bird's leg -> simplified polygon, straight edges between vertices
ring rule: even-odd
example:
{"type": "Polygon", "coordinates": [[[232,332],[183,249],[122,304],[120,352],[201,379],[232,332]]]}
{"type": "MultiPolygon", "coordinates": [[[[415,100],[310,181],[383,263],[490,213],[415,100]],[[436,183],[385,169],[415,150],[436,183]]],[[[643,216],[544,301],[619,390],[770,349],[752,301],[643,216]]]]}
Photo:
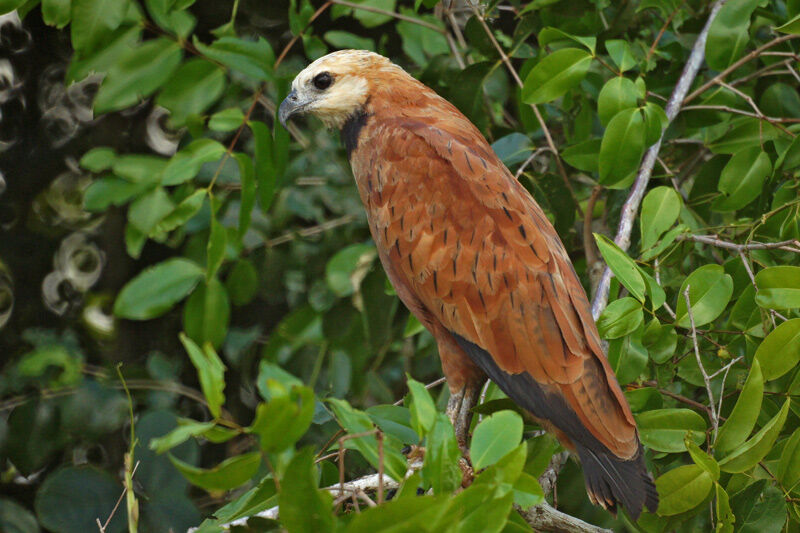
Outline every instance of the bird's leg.
{"type": "Polygon", "coordinates": [[[464,453],[468,450],[468,443],[469,431],[472,418],[472,408],[476,405],[480,395],[481,383],[467,383],[463,388],[451,393],[446,412],[453,425],[459,446],[464,453]]]}

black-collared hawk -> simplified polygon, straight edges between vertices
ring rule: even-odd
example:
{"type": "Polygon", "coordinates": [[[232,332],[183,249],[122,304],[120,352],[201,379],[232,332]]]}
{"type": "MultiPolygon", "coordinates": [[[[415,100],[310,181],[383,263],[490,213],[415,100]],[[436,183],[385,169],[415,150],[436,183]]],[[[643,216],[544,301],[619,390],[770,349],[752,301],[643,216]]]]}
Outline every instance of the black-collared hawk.
{"type": "Polygon", "coordinates": [[[497,157],[480,131],[454,106],[380,54],[345,49],[315,60],[293,80],[291,91],[278,110],[283,123],[293,114],[310,113],[341,133],[382,265],[402,302],[436,338],[444,372],[452,395],[448,410],[463,445],[469,422],[469,410],[486,376],[575,453],[582,463],[589,499],[613,512],[620,503],[635,520],[644,507],[654,512],[659,498],[646,468],[634,418],[603,351],[587,297],[561,241],[540,207],[497,157]]]}

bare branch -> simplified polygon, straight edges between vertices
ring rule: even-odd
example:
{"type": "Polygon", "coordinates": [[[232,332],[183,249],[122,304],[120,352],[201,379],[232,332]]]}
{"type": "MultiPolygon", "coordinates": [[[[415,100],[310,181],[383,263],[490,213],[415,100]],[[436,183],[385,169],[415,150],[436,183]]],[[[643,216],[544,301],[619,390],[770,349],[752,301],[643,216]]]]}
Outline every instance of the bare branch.
{"type": "Polygon", "coordinates": [[[800,241],[796,240],[789,240],[772,243],[754,242],[750,242],[743,244],[739,244],[719,239],[716,235],[694,235],[686,233],[678,236],[676,240],[681,241],[692,241],[738,252],[742,251],[775,249],[797,253],[800,253],[800,241]]]}
{"type": "Polygon", "coordinates": [[[364,4],[353,3],[343,0],[331,0],[330,3],[356,9],[380,14],[422,26],[442,34],[447,34],[446,30],[423,20],[398,13],[364,4]]]}
{"type": "Polygon", "coordinates": [[[709,413],[712,424],[712,443],[716,440],[717,433],[719,424],[719,420],[714,399],[713,393],[711,389],[711,378],[706,371],[701,359],[697,338],[697,333],[689,295],[690,286],[688,284],[683,294],[685,300],[687,309],[687,313],[690,320],[691,330],[691,336],[695,355],[697,363],[702,375],[709,400],[709,413]]]}
{"type": "Polygon", "coordinates": [[[537,531],[564,533],[613,533],[612,530],[602,528],[586,523],[581,520],[561,512],[555,509],[545,502],[526,511],[517,508],[527,523],[537,531]]]}
{"type": "MultiPolygon", "coordinates": [[[[786,41],[799,37],[798,35],[788,34],[776,38],[747,54],[687,96],[682,103],[687,104],[701,94],[721,80],[725,79],[726,76],[748,62],[762,54],[766,50],[786,41]]],[[[704,42],[707,35],[707,30],[711,22],[722,3],[718,0],[712,9],[712,13],[706,26],[698,37],[698,42],[702,36],[704,42]]]]}
{"type": "MultiPolygon", "coordinates": [[[[658,141],[647,150],[633,186],[623,207],[617,232],[614,241],[623,251],[628,249],[634,220],[650,179],[664,135],[665,126],[658,141]]],[[[678,81],[667,103],[665,110],[669,125],[677,115],[686,96],[703,62],[705,54],[705,44],[711,24],[724,3],[724,0],[716,0],[712,7],[708,18],[704,27],[696,39],[688,60],[678,81]]],[[[595,294],[592,305],[592,312],[593,316],[596,320],[607,304],[612,274],[611,270],[606,267],[595,294]]]]}
{"type": "MultiPolygon", "coordinates": [[[[579,519],[558,511],[545,502],[528,510],[517,509],[525,520],[535,529],[539,531],[571,533],[611,533],[611,531],[587,523],[579,519]]],[[[372,507],[376,503],[366,495],[366,491],[376,491],[381,483],[379,474],[374,474],[341,484],[336,484],[323,489],[337,496],[342,494],[335,503],[340,503],[349,497],[358,498],[372,507]]],[[[275,506],[253,516],[257,517],[275,520],[279,518],[279,507],[275,506]]],[[[400,485],[397,481],[387,476],[383,476],[383,483],[386,490],[398,489],[400,485]]],[[[250,517],[244,517],[223,525],[223,529],[229,529],[235,526],[245,526],[250,517]]],[[[415,470],[421,468],[421,463],[417,462],[411,465],[410,473],[415,470]]],[[[191,528],[188,533],[192,533],[197,528],[191,528]]]]}

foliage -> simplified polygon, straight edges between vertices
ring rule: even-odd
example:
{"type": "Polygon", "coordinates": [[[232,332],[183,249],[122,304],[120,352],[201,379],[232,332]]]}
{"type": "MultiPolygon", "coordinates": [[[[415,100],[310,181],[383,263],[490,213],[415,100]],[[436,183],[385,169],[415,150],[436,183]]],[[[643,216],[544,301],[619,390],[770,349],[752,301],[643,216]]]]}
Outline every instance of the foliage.
{"type": "Polygon", "coordinates": [[[0,410],[0,530],[87,531],[109,518],[105,531],[185,529],[202,521],[201,532],[274,508],[272,519],[250,519],[251,530],[328,531],[531,530],[516,511],[549,499],[537,481],[558,447],[517,414],[494,385],[487,390],[469,449],[477,477],[462,491],[461,451],[443,407],[448,391],[421,385],[440,375],[434,340],[399,303],[381,270],[338,138],[315,123],[286,131],[273,118],[291,80],[306,63],[335,48],[360,47],[384,53],[457,105],[491,140],[496,151],[549,214],[590,294],[604,261],[614,273],[610,302],[597,319],[612,364],[634,412],[662,501],[656,514],[615,518],[587,503],[578,467],[569,463],[559,476],[558,503],[563,511],[596,524],[639,531],[798,531],[800,527],[800,179],[800,132],[796,39],[800,33],[800,1],[727,0],[709,29],[705,63],[679,115],[671,123],[664,106],[710,13],[710,3],[699,1],[492,1],[477,14],[462,2],[373,0],[216,3],[202,0],[0,0],[0,13],[17,9],[26,24],[2,26],[12,36],[35,34],[33,43],[2,42],[22,58],[39,39],[72,51],[39,101],[58,103],[39,117],[23,105],[36,89],[3,93],[3,117],[25,116],[49,129],[29,142],[7,137],[0,190],[22,216],[0,217],[0,324],[4,354],[0,410]],[[612,240],[644,153],[663,136],[658,164],[637,216],[638,229],[629,248],[612,240]],[[356,493],[340,496],[336,483],[379,470],[386,480],[402,480],[410,464],[419,470],[391,490],[369,489],[370,509],[356,493]],[[58,177],[35,156],[34,143],[58,155],[58,177]],[[119,361],[133,397],[123,395],[114,369],[119,361]],[[124,486],[133,488],[124,505],[112,512],[124,486]],[[45,177],[25,183],[27,166],[45,177]]]}

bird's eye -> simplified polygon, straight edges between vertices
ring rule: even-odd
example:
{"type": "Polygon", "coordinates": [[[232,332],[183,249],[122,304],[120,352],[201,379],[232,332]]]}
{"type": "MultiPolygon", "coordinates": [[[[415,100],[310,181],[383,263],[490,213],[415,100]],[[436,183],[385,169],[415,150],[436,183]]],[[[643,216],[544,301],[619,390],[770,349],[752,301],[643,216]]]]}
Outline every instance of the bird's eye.
{"type": "Polygon", "coordinates": [[[319,90],[324,90],[328,88],[331,84],[333,80],[331,76],[328,72],[323,72],[313,77],[313,83],[315,87],[319,90]]]}

